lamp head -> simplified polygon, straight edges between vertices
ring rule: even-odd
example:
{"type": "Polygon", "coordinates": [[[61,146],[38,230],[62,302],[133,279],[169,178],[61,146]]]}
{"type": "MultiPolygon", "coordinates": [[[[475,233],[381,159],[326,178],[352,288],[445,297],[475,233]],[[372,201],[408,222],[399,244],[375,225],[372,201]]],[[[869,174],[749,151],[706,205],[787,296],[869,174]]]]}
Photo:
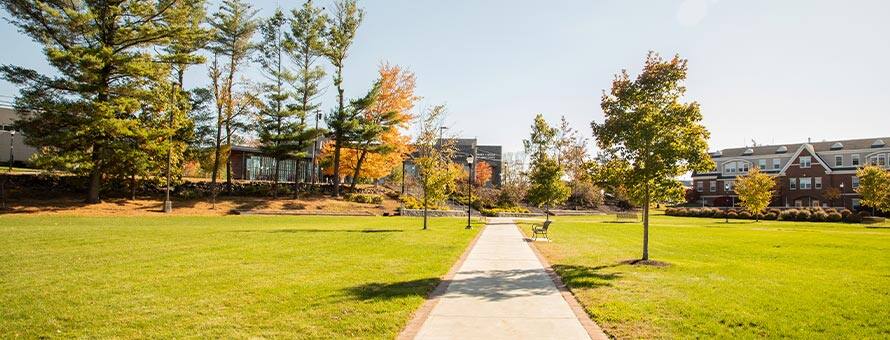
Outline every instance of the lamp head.
{"type": "Polygon", "coordinates": [[[474,160],[474,157],[471,155],[470,155],[466,157],[467,164],[473,164],[474,160]]]}

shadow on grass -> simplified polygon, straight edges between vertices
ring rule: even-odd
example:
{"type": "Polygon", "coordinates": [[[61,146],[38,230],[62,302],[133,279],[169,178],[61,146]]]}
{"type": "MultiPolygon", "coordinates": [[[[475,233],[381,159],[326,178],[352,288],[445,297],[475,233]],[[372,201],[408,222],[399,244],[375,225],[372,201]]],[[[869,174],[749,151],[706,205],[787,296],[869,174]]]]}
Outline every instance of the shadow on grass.
{"type": "Polygon", "coordinates": [[[552,267],[561,278],[568,288],[595,288],[612,286],[611,281],[620,279],[622,276],[621,272],[613,273],[602,272],[606,269],[631,264],[630,261],[623,261],[618,263],[593,267],[573,265],[553,265],[552,267]]]}
{"type": "Polygon", "coordinates": [[[275,229],[273,230],[236,230],[232,232],[255,232],[278,233],[389,233],[404,232],[404,230],[396,229],[275,229]]]}
{"type": "Polygon", "coordinates": [[[541,269],[516,269],[509,270],[460,271],[457,276],[462,278],[443,281],[436,279],[423,279],[403,282],[387,283],[369,283],[346,289],[347,294],[363,300],[399,298],[409,296],[424,296],[448,298],[469,297],[491,301],[501,301],[530,296],[542,296],[560,293],[547,273],[541,269]],[[428,294],[441,282],[446,289],[436,289],[434,293],[428,294]]]}
{"type": "Polygon", "coordinates": [[[346,291],[349,295],[362,300],[388,299],[401,298],[412,296],[418,296],[425,297],[442,281],[438,278],[425,278],[416,280],[402,282],[388,283],[369,283],[347,288],[346,291]]]}

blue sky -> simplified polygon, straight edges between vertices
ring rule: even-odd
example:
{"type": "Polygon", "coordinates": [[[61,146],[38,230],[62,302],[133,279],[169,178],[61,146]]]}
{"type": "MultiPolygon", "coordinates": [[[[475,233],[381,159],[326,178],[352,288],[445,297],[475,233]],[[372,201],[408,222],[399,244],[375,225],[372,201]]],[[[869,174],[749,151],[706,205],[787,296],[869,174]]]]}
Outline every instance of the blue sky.
{"type": "MultiPolygon", "coordinates": [[[[688,99],[700,102],[713,149],[749,145],[752,139],[761,144],[890,135],[890,19],[890,1],[775,1],[685,0],[663,1],[622,0],[602,1],[467,1],[399,0],[359,2],[368,12],[347,63],[345,82],[347,96],[358,96],[366,90],[375,77],[378,64],[384,60],[409,68],[417,74],[418,94],[424,97],[418,108],[446,103],[453,134],[479,138],[481,143],[503,145],[507,151],[519,150],[535,114],[541,113],[555,124],[562,115],[589,137],[591,120],[603,120],[599,104],[602,91],[609,87],[614,74],[625,68],[636,75],[649,49],[668,57],[678,53],[689,60],[688,99]]],[[[38,46],[5,22],[1,22],[0,34],[5,46],[2,62],[31,67],[50,73],[38,46]]],[[[266,16],[280,3],[284,8],[294,8],[303,2],[254,1],[266,16]]],[[[187,77],[192,87],[206,84],[205,69],[196,67],[187,77]]],[[[17,90],[10,84],[0,80],[0,101],[8,100],[17,90]]],[[[327,110],[335,104],[329,78],[324,106],[327,110]]],[[[244,76],[259,80],[259,74],[251,69],[244,76]]]]}

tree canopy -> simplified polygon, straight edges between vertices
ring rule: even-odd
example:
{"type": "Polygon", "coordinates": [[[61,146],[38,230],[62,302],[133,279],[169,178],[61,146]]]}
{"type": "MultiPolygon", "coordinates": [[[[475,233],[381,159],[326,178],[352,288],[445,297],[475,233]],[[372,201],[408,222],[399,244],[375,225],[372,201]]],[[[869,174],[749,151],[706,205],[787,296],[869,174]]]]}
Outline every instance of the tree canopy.
{"type": "Polygon", "coordinates": [[[606,117],[603,123],[592,122],[592,129],[599,146],[611,161],[615,169],[621,175],[613,176],[625,186],[633,199],[643,207],[644,238],[642,260],[649,260],[648,250],[649,204],[654,201],[683,201],[683,188],[676,178],[690,171],[706,171],[713,168],[713,163],[707,153],[707,141],[710,134],[701,123],[703,117],[698,102],[681,103],[686,91],[683,82],[687,75],[687,61],[677,56],[669,60],[663,60],[656,52],[650,52],[646,58],[642,72],[634,79],[624,70],[613,79],[611,91],[603,93],[601,106],[606,117]]]}
{"type": "Polygon", "coordinates": [[[772,200],[776,183],[774,178],[754,167],[747,175],[737,177],[735,183],[734,192],[738,195],[741,207],[743,207],[759,220],[760,215],[769,205],[772,200]]]}

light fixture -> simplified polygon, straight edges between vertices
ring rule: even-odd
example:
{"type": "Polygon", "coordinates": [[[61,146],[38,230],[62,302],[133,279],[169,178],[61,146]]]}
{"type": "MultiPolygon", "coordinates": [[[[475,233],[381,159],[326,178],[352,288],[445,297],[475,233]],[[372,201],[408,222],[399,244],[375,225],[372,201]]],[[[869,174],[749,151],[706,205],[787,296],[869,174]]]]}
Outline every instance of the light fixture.
{"type": "Polygon", "coordinates": [[[474,160],[474,157],[472,155],[468,155],[466,159],[468,165],[469,164],[473,164],[474,160]]]}

